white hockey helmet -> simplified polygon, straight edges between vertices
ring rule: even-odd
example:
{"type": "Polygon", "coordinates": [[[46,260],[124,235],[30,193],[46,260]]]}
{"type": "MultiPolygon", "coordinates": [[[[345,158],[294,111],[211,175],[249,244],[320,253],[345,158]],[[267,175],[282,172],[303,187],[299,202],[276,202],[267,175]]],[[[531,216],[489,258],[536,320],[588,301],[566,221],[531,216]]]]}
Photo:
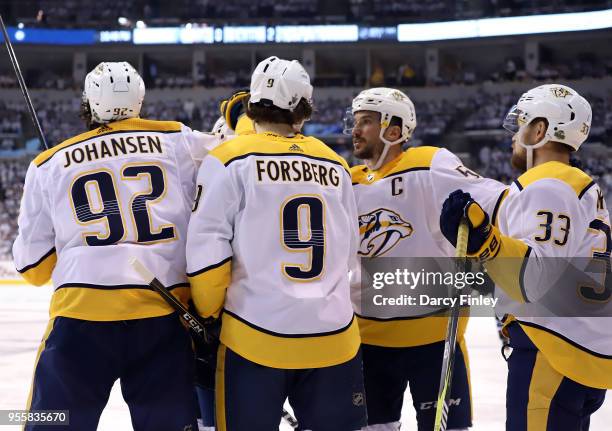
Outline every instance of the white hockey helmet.
{"type": "Polygon", "coordinates": [[[301,64],[296,60],[291,61],[280,59],[275,56],[271,56],[260,62],[255,69],[251,77],[250,92],[250,103],[256,103],[262,101],[266,101],[279,108],[293,111],[303,97],[312,105],[312,98],[313,88],[310,82],[310,78],[308,74],[301,64]]]}
{"type": "Polygon", "coordinates": [[[90,105],[93,121],[100,124],[139,116],[145,93],[145,85],[137,71],[128,62],[103,62],[98,65],[86,76],[84,93],[90,105]]]}
{"type": "Polygon", "coordinates": [[[412,135],[417,125],[415,109],[413,103],[407,95],[401,91],[396,89],[380,87],[363,90],[353,100],[352,105],[345,121],[345,133],[351,134],[353,127],[353,117],[356,112],[361,111],[372,111],[380,113],[380,122],[381,128],[379,137],[385,146],[379,158],[372,167],[373,170],[379,169],[386,156],[390,146],[400,144],[408,140],[412,135]],[[390,141],[383,137],[386,130],[388,128],[393,117],[398,117],[402,121],[401,130],[401,136],[395,141],[390,141]]]}
{"type": "Polygon", "coordinates": [[[542,146],[551,141],[559,142],[569,146],[574,150],[578,150],[581,145],[587,138],[591,127],[592,113],[591,107],[588,101],[571,88],[560,84],[545,84],[532,89],[522,95],[516,105],[511,108],[503,122],[503,127],[514,134],[521,131],[536,118],[545,118],[548,122],[548,127],[542,140],[534,145],[525,145],[520,134],[516,142],[527,150],[527,169],[532,168],[533,156],[533,150],[542,146]]]}

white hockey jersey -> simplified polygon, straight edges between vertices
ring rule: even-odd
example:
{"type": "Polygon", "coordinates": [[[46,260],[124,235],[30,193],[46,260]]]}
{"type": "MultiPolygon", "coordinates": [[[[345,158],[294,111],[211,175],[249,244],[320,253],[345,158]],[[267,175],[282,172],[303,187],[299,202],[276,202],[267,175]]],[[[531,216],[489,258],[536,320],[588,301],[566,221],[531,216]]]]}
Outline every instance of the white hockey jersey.
{"type": "Polygon", "coordinates": [[[129,257],[136,257],[155,273],[159,280],[185,303],[189,297],[189,287],[185,272],[185,246],[187,226],[195,192],[195,180],[199,164],[209,149],[215,146],[217,137],[192,130],[178,122],[145,120],[134,118],[108,124],[70,139],[40,154],[30,165],[27,173],[18,222],[20,231],[13,246],[14,264],[27,281],[39,286],[52,278],[55,289],[50,306],[50,317],[62,316],[95,321],[108,321],[152,317],[168,314],[173,311],[156,292],[151,291],[129,264],[129,257]]]}
{"type": "MultiPolygon", "coordinates": [[[[409,149],[377,171],[371,171],[364,165],[352,167],[352,175],[359,216],[360,238],[359,255],[363,257],[454,257],[455,250],[442,234],[439,225],[439,215],[444,201],[450,193],[458,189],[468,192],[489,212],[493,212],[497,202],[505,188],[503,184],[493,180],[483,178],[463,165],[460,159],[446,149],[426,146],[409,149]]],[[[352,286],[353,303],[357,314],[363,343],[389,347],[407,347],[427,344],[444,340],[448,318],[439,316],[422,317],[424,308],[409,307],[397,308],[395,316],[382,315],[383,308],[365,310],[361,303],[362,293],[360,282],[352,286]]],[[[460,336],[466,329],[467,318],[461,318],[459,332],[460,336]]]]}
{"type": "Polygon", "coordinates": [[[591,387],[612,389],[612,324],[610,279],[600,285],[582,282],[610,275],[610,252],[612,248],[609,216],[601,190],[589,176],[580,170],[558,162],[548,162],[531,169],[516,180],[501,203],[496,223],[501,234],[501,247],[496,257],[485,264],[490,275],[497,284],[496,295],[500,298],[496,310],[499,315],[506,314],[505,324],[517,320],[525,332],[556,370],[575,381],[591,387]],[[601,264],[602,272],[593,275],[585,263],[592,267],[601,264]]]}
{"type": "Polygon", "coordinates": [[[350,300],[348,269],[350,260],[356,257],[358,233],[356,209],[347,163],[318,139],[303,136],[285,137],[270,133],[240,135],[214,149],[201,165],[197,182],[202,191],[189,224],[187,244],[187,261],[194,302],[199,313],[205,317],[223,315],[221,342],[250,361],[274,368],[311,368],[335,365],[351,359],[359,349],[359,335],[350,300]]]}

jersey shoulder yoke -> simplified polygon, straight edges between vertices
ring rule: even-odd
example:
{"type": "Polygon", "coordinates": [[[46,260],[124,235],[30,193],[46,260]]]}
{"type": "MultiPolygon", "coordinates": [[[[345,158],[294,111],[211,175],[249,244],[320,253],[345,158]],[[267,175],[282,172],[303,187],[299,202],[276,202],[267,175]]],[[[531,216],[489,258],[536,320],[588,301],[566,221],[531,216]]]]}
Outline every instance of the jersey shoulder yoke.
{"type": "Polygon", "coordinates": [[[517,187],[522,190],[540,181],[548,179],[553,179],[561,181],[570,186],[574,191],[579,199],[586,193],[591,186],[595,184],[591,177],[581,170],[561,162],[552,161],[544,163],[529,170],[519,177],[515,182],[517,187]]]}

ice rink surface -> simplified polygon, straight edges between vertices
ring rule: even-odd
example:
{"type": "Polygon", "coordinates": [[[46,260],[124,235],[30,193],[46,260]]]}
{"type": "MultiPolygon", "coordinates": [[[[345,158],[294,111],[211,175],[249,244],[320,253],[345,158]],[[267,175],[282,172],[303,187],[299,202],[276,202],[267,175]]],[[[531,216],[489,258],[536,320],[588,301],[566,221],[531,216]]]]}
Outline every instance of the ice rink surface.
{"type": "MultiPolygon", "coordinates": [[[[27,399],[36,352],[48,319],[48,305],[51,294],[51,286],[38,288],[22,285],[0,285],[0,409],[23,409],[27,399]]],[[[500,354],[500,345],[493,318],[480,317],[471,319],[467,331],[474,409],[474,431],[503,431],[505,416],[504,408],[506,365],[500,354]]],[[[128,410],[121,396],[119,386],[115,384],[107,406],[102,415],[98,429],[105,431],[132,431],[128,410]]],[[[601,409],[592,416],[591,431],[603,431],[612,429],[612,400],[607,400],[601,409]]],[[[412,402],[407,392],[402,418],[403,430],[416,430],[412,402]]],[[[17,430],[21,427],[2,426],[1,430],[17,430]]],[[[282,423],[280,429],[284,431],[292,429],[287,425],[282,423]]]]}

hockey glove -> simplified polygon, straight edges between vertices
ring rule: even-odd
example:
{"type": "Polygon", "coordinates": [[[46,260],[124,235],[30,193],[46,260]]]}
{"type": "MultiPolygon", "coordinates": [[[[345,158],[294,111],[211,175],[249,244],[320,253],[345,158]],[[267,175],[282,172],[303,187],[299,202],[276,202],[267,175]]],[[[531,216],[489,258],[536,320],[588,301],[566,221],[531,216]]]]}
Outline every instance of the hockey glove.
{"type": "Polygon", "coordinates": [[[452,245],[456,247],[457,241],[457,235],[460,222],[463,217],[467,218],[469,229],[469,235],[467,253],[469,257],[476,257],[481,261],[486,261],[496,256],[500,248],[500,243],[499,232],[496,227],[491,225],[488,215],[477,202],[473,200],[469,193],[465,193],[461,190],[456,190],[445,200],[440,217],[440,228],[442,233],[452,245]]]}
{"type": "Polygon", "coordinates": [[[244,103],[246,102],[250,95],[249,89],[239,89],[232,94],[228,99],[222,101],[220,105],[220,113],[225,119],[227,125],[231,130],[235,130],[240,116],[245,112],[245,107],[244,103]]]}

